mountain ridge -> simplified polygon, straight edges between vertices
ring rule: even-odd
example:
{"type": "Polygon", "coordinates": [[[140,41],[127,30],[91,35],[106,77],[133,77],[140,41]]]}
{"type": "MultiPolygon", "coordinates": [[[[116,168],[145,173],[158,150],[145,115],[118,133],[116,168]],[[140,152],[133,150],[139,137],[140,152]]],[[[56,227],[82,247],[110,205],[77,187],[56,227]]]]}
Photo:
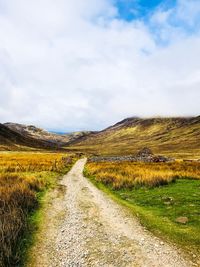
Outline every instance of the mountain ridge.
{"type": "Polygon", "coordinates": [[[20,149],[20,146],[24,147],[23,146],[31,148],[52,149],[63,150],[62,147],[67,145],[75,140],[80,138],[90,133],[91,132],[76,132],[68,134],[58,134],[49,132],[41,128],[39,128],[33,125],[27,125],[9,122],[0,125],[0,150],[20,149]]]}
{"type": "Polygon", "coordinates": [[[82,132],[76,132],[68,134],[60,134],[50,133],[40,128],[38,128],[32,125],[26,125],[11,123],[0,124],[0,149],[7,147],[6,149],[10,149],[11,146],[17,149],[19,145],[40,148],[57,149],[80,152],[98,155],[128,155],[133,154],[144,147],[148,147],[156,153],[183,158],[196,157],[200,158],[200,116],[194,117],[162,117],[146,118],[130,117],[122,120],[100,131],[95,132],[90,131],[82,132]]]}
{"type": "Polygon", "coordinates": [[[54,149],[56,148],[55,144],[53,144],[50,142],[43,140],[39,140],[32,138],[29,136],[25,136],[13,130],[12,130],[3,124],[0,123],[0,150],[17,150],[34,148],[41,149],[54,149]]]}
{"type": "Polygon", "coordinates": [[[84,151],[90,153],[106,155],[122,155],[131,154],[145,147],[149,147],[157,153],[172,155],[181,154],[183,155],[180,157],[188,157],[191,155],[196,154],[200,156],[200,116],[194,117],[165,117],[143,118],[133,117],[127,118],[105,129],[94,134],[87,135],[84,139],[75,141],[71,146],[72,149],[84,151]]]}

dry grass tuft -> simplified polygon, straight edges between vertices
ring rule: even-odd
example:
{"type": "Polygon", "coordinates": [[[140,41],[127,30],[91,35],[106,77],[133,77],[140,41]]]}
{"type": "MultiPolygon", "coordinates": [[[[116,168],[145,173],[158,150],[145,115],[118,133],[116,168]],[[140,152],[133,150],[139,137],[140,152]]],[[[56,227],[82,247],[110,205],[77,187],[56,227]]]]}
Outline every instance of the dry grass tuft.
{"type": "Polygon", "coordinates": [[[28,172],[49,171],[58,171],[62,170],[66,162],[66,161],[62,160],[63,156],[63,154],[50,153],[1,153],[0,156],[0,172],[28,172]]]}
{"type": "Polygon", "coordinates": [[[105,184],[111,185],[114,189],[129,188],[143,186],[154,187],[168,184],[174,181],[178,178],[191,178],[200,179],[200,163],[196,162],[184,162],[162,163],[144,163],[122,162],[113,163],[111,162],[103,162],[99,163],[87,163],[87,170],[90,175],[94,176],[96,180],[105,184]]]}
{"type": "Polygon", "coordinates": [[[64,159],[62,154],[42,153],[2,153],[0,156],[0,231],[0,266],[17,266],[20,259],[20,257],[17,250],[18,242],[27,227],[27,215],[32,211],[38,207],[38,201],[37,194],[48,186],[50,182],[50,178],[54,174],[61,172],[72,161],[64,159]]]}

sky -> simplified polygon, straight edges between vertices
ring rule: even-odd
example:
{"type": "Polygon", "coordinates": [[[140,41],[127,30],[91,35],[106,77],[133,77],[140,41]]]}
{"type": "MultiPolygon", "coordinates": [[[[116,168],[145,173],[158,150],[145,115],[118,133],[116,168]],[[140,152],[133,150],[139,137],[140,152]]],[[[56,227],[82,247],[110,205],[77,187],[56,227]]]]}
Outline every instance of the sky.
{"type": "Polygon", "coordinates": [[[200,0],[83,0],[17,0],[0,0],[0,122],[14,122],[35,125],[49,130],[66,132],[80,130],[99,130],[127,117],[136,116],[141,117],[164,116],[195,116],[200,114],[200,0]]]}

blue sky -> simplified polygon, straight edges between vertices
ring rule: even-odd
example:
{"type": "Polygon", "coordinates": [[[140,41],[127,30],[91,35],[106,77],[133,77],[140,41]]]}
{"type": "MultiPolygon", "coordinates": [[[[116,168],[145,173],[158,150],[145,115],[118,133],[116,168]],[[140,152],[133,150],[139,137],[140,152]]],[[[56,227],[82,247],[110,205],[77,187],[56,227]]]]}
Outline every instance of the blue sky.
{"type": "Polygon", "coordinates": [[[195,116],[200,114],[200,21],[200,0],[179,0],[175,1],[167,0],[163,1],[153,0],[75,0],[71,1],[61,0],[17,0],[0,0],[0,122],[15,122],[34,125],[48,129],[63,132],[68,132],[76,130],[98,130],[108,126],[124,118],[132,116],[146,117],[157,116],[195,116]]]}
{"type": "Polygon", "coordinates": [[[168,45],[171,40],[169,39],[162,39],[160,32],[163,28],[162,29],[163,25],[157,21],[152,22],[152,18],[155,14],[160,12],[160,14],[169,13],[168,17],[166,21],[168,25],[174,28],[181,29],[184,34],[188,36],[195,34],[199,34],[200,24],[200,12],[199,8],[200,2],[199,0],[193,0],[189,1],[185,4],[186,1],[182,0],[116,0],[115,4],[118,10],[118,17],[123,20],[128,22],[141,21],[147,26],[153,35],[154,39],[158,45],[168,45]],[[187,12],[188,7],[188,13],[181,15],[181,7],[178,11],[178,7],[182,5],[182,12],[187,12]],[[194,4],[193,6],[189,3],[194,4]]]}
{"type": "Polygon", "coordinates": [[[140,18],[145,19],[157,8],[160,6],[166,10],[176,5],[176,0],[129,0],[116,0],[116,5],[119,11],[120,17],[121,18],[129,21],[140,18]]]}

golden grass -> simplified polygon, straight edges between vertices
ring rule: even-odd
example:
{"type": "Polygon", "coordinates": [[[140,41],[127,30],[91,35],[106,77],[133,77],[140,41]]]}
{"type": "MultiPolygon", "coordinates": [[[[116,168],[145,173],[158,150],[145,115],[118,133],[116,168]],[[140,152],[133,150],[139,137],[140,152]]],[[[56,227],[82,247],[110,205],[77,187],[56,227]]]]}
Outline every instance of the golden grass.
{"type": "Polygon", "coordinates": [[[191,178],[200,179],[200,162],[184,162],[162,163],[144,163],[122,162],[114,162],[116,163],[108,162],[102,162],[100,163],[87,163],[87,170],[90,175],[94,176],[96,180],[110,185],[115,189],[126,188],[130,188],[140,186],[144,186],[153,187],[167,184],[174,181],[178,178],[184,178],[186,177],[191,178]]]}
{"type": "Polygon", "coordinates": [[[57,171],[61,170],[64,166],[65,162],[61,159],[65,157],[64,156],[63,154],[58,153],[1,153],[0,156],[0,172],[22,172],[43,171],[57,171]]]}
{"type": "Polygon", "coordinates": [[[0,156],[0,220],[0,266],[15,266],[18,264],[19,258],[17,250],[18,242],[20,238],[23,234],[27,226],[27,217],[28,213],[38,207],[38,201],[37,194],[48,186],[51,182],[52,177],[56,177],[59,173],[63,171],[65,167],[72,163],[71,159],[62,154],[46,153],[1,153],[0,156]]]}

